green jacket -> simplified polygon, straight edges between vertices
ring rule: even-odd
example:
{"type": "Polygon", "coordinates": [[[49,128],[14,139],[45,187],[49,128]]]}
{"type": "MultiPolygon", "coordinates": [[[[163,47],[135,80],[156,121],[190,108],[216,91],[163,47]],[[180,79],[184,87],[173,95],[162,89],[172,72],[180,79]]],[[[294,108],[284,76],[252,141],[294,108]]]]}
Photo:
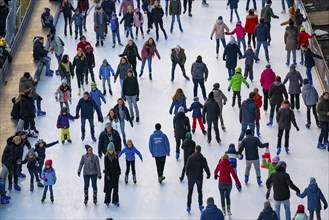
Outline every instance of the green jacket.
{"type": "Polygon", "coordinates": [[[329,100],[325,100],[322,95],[319,99],[319,102],[317,104],[317,108],[316,108],[318,115],[318,120],[321,121],[329,122],[329,116],[327,115],[329,111],[329,100]]]}
{"type": "Polygon", "coordinates": [[[264,165],[268,170],[268,177],[270,177],[272,173],[276,172],[276,170],[277,164],[274,164],[270,162],[266,162],[268,161],[264,159],[262,161],[262,165],[264,165]]]}
{"type": "Polygon", "coordinates": [[[61,62],[59,65],[58,70],[60,74],[61,77],[66,77],[71,75],[72,77],[74,76],[74,72],[73,67],[71,62],[67,63],[69,64],[69,70],[67,73],[65,66],[65,64],[61,62]]]}
{"type": "Polygon", "coordinates": [[[272,16],[274,18],[279,18],[279,16],[275,15],[273,12],[272,8],[270,6],[266,5],[266,6],[262,8],[261,13],[261,17],[265,18],[264,19],[264,23],[270,23],[271,21],[272,16]]]}
{"type": "Polygon", "coordinates": [[[249,84],[248,83],[241,74],[242,73],[235,73],[232,77],[231,82],[230,80],[229,88],[230,88],[234,91],[236,92],[241,91],[241,87],[242,81],[248,88],[249,86],[249,84]]]}
{"type": "Polygon", "coordinates": [[[27,78],[23,76],[20,78],[19,85],[19,93],[21,93],[29,89],[30,88],[32,88],[32,94],[33,96],[37,96],[38,98],[39,94],[37,94],[35,89],[37,88],[35,87],[37,83],[38,82],[33,82],[35,81],[31,78],[27,78]]]}

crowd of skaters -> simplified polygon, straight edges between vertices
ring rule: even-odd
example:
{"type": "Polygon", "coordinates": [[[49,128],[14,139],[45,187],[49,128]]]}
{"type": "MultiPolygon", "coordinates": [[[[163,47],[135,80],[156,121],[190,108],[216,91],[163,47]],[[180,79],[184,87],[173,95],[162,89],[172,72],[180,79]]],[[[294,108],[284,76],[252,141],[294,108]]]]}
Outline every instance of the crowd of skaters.
{"type": "MultiPolygon", "coordinates": [[[[76,51],[71,62],[69,55],[64,53],[65,43],[57,34],[54,27],[45,25],[52,22],[49,9],[45,9],[44,13],[41,17],[42,25],[51,29],[46,38],[50,45],[49,51],[44,48],[45,38],[37,35],[33,43],[33,58],[45,64],[47,77],[54,73],[50,68],[49,52],[54,52],[58,63],[58,68],[55,72],[61,77],[61,83],[55,93],[55,99],[60,105],[60,112],[56,125],[61,131],[61,140],[48,144],[40,138],[33,149],[28,138],[38,138],[38,131],[35,124],[35,117],[47,115],[41,108],[42,97],[36,92],[36,83],[28,72],[24,73],[19,82],[19,94],[13,101],[12,117],[18,119],[18,128],[14,136],[8,138],[2,159],[3,168],[1,178],[1,204],[9,203],[10,197],[6,195],[5,182],[8,174],[8,190],[22,190],[18,183],[18,177],[23,178],[22,164],[26,163],[31,177],[30,191],[34,191],[34,176],[38,187],[45,187],[41,201],[44,202],[49,187],[51,202],[54,202],[53,186],[56,182],[56,173],[51,159],[46,159],[46,149],[59,143],[72,143],[70,136],[70,121],[81,119],[81,140],[85,141],[85,121],[89,122],[92,141],[98,144],[97,156],[93,152],[93,147],[85,144],[86,154],[82,155],[78,171],[80,177],[83,168],[84,190],[84,203],[87,204],[89,197],[88,188],[91,180],[93,191],[93,202],[97,204],[97,179],[104,179],[105,204],[120,206],[118,191],[121,172],[119,157],[124,153],[126,161],[125,183],[128,183],[130,167],[133,175],[133,183],[137,183],[135,164],[135,153],[143,162],[143,157],[131,139],[126,139],[125,125],[128,121],[131,127],[140,121],[138,104],[140,91],[138,78],[143,76],[144,67],[147,60],[149,73],[148,78],[152,80],[152,59],[156,55],[160,61],[161,57],[156,45],[159,41],[159,26],[163,33],[165,40],[170,40],[163,26],[163,16],[172,15],[170,34],[172,33],[176,16],[180,31],[184,32],[180,22],[181,4],[180,0],[166,1],[164,10],[158,1],[144,1],[135,8],[133,0],[124,0],[120,3],[109,0],[94,0],[91,8],[88,0],[78,0],[76,8],[71,0],[63,0],[60,8],[65,20],[64,33],[67,37],[67,26],[72,37],[72,25],[75,25],[75,40],[80,36],[76,51]],[[112,32],[112,47],[116,47],[116,38],[121,47],[120,29],[131,37],[119,57],[120,62],[116,71],[105,58],[99,68],[99,78],[102,82],[102,91],[97,88],[94,71],[96,50],[82,33],[87,31],[86,22],[93,7],[94,30],[96,34],[96,48],[104,45],[110,27],[112,32]],[[156,39],[147,38],[140,52],[134,41],[138,39],[138,29],[144,40],[143,21],[143,13],[147,15],[147,33],[151,32],[154,24],[156,31],[156,39]],[[118,96],[117,103],[104,118],[100,102],[106,103],[107,90],[110,96],[118,96]],[[79,100],[75,111],[71,108],[73,83],[74,76],[77,80],[79,100]],[[119,76],[121,88],[121,95],[113,94],[111,87],[111,75],[115,84],[119,76]],[[94,126],[95,113],[103,129],[97,139],[94,126]],[[104,155],[104,171],[102,176],[99,161],[104,155]],[[142,62],[140,71],[137,70],[137,59],[142,62]],[[119,17],[116,13],[116,4],[120,4],[119,17]],[[85,85],[90,83],[91,91],[86,91],[85,85]],[[137,27],[134,39],[132,26],[137,27]],[[25,145],[28,149],[28,153],[23,155],[25,145]],[[124,22],[124,28],[119,27],[124,22]]],[[[212,91],[207,94],[204,83],[208,80],[208,68],[199,54],[191,67],[194,100],[189,109],[187,105],[183,89],[178,88],[172,98],[172,104],[169,109],[169,114],[174,114],[173,125],[176,140],[175,155],[177,161],[180,157],[180,148],[184,150],[184,166],[179,180],[183,181],[186,174],[188,181],[188,195],[186,212],[190,213],[193,186],[197,184],[198,196],[198,208],[202,211],[201,219],[220,219],[232,215],[230,195],[232,188],[232,177],[238,191],[243,190],[237,174],[237,159],[245,158],[246,164],[244,182],[248,185],[251,166],[255,167],[258,185],[262,184],[260,173],[260,163],[269,168],[269,175],[266,181],[267,192],[266,199],[270,197],[270,188],[274,190],[274,212],[269,201],[264,202],[264,209],[257,219],[280,219],[280,204],[284,205],[286,219],[291,219],[289,200],[290,196],[289,187],[301,197],[308,196],[308,209],[311,220],[315,213],[319,220],[322,200],[325,210],[328,205],[313,176],[310,180],[310,185],[303,193],[295,186],[286,172],[287,164],[279,158],[283,133],[285,133],[284,152],[289,153],[289,134],[292,124],[299,131],[294,114],[294,109],[300,110],[300,93],[307,108],[307,129],[311,127],[310,111],[313,111],[316,125],[321,129],[316,147],[320,149],[328,149],[329,105],[329,92],[324,92],[320,97],[313,85],[311,70],[314,65],[313,57],[323,59],[308,48],[308,39],[314,36],[306,33],[302,23],[307,20],[296,10],[288,4],[289,20],[280,25],[286,25],[284,38],[287,54],[286,65],[291,68],[283,81],[271,68],[269,56],[271,18],[279,18],[273,11],[269,0],[262,6],[260,18],[255,14],[256,4],[254,0],[254,9],[249,9],[249,0],[246,6],[247,15],[244,27],[237,12],[238,1],[229,0],[227,4],[231,10],[230,22],[233,22],[233,12],[237,13],[236,29],[230,30],[225,23],[222,16],[219,16],[211,33],[211,40],[215,33],[216,43],[216,58],[219,59],[220,41],[224,48],[222,56],[228,70],[229,82],[228,92],[233,91],[232,108],[237,100],[241,129],[236,148],[234,144],[230,145],[213,172],[213,176],[217,180],[221,199],[221,209],[217,208],[212,198],[208,198],[206,209],[203,204],[202,189],[204,170],[208,179],[212,176],[206,159],[201,152],[202,147],[193,141],[197,121],[209,144],[212,140],[212,129],[214,129],[216,143],[221,144],[218,122],[220,120],[222,131],[226,130],[222,113],[228,99],[218,82],[214,82],[212,91]],[[259,138],[261,134],[259,121],[261,108],[266,112],[270,105],[269,127],[278,122],[277,154],[269,164],[265,159],[260,159],[258,149],[267,147],[270,143],[262,143],[259,138]],[[259,61],[260,46],[264,47],[267,64],[259,79],[262,87],[263,98],[256,87],[246,100],[241,101],[241,86],[243,82],[249,88],[248,77],[251,82],[254,80],[253,65],[259,61]],[[305,65],[307,78],[303,79],[300,72],[296,70],[296,52],[301,49],[301,65],[305,65]],[[245,59],[244,75],[241,67],[237,66],[237,59],[245,59]],[[193,123],[191,127],[189,118],[185,114],[192,110],[193,123]],[[200,84],[203,101],[198,99],[198,88],[200,84]],[[226,46],[225,35],[233,35],[237,38],[232,36],[226,46]],[[290,65],[290,53],[294,55],[290,65]],[[288,92],[285,85],[289,82],[288,92]],[[247,44],[245,38],[248,33],[247,44]]],[[[149,150],[156,163],[158,180],[160,184],[165,180],[164,172],[166,157],[170,156],[170,145],[168,137],[161,129],[161,124],[156,123],[154,132],[149,139],[149,150]]],[[[186,56],[185,49],[178,45],[171,50],[172,71],[171,81],[175,81],[175,67],[179,65],[186,80],[190,80],[185,69],[186,56]]],[[[299,205],[294,219],[305,214],[304,206],[299,205]]],[[[191,18],[191,3],[189,0],[189,15],[191,18]]],[[[184,1],[184,14],[188,1],[184,1]]],[[[209,5],[203,0],[202,6],[209,5]]],[[[285,4],[281,13],[285,13],[285,4]]]]}

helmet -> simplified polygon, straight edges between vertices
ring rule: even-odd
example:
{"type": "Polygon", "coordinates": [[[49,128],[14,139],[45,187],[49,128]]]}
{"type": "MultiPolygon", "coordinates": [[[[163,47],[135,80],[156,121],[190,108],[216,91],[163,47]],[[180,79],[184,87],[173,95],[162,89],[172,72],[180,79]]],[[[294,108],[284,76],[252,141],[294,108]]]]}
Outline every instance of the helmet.
{"type": "Polygon", "coordinates": [[[97,84],[93,82],[92,84],[91,82],[91,88],[97,88],[97,84]]]}
{"type": "Polygon", "coordinates": [[[36,145],[41,145],[39,144],[44,143],[46,142],[42,139],[39,139],[36,143],[36,145]]]}
{"type": "Polygon", "coordinates": [[[272,163],[276,163],[277,164],[280,160],[279,156],[274,156],[272,159],[272,163]]]}
{"type": "Polygon", "coordinates": [[[242,71],[240,67],[236,67],[235,69],[235,73],[241,73],[242,71]]]}
{"type": "Polygon", "coordinates": [[[46,167],[48,164],[51,168],[52,164],[52,160],[48,159],[48,161],[47,159],[45,163],[46,167]]]}
{"type": "Polygon", "coordinates": [[[4,37],[0,37],[0,45],[1,47],[5,47],[6,45],[5,38],[4,37]]]}
{"type": "Polygon", "coordinates": [[[283,161],[281,161],[276,165],[281,167],[285,169],[286,169],[286,165],[287,166],[285,162],[283,161]]]}
{"type": "Polygon", "coordinates": [[[63,107],[62,109],[62,113],[67,113],[68,111],[67,107],[63,107]]]}
{"type": "Polygon", "coordinates": [[[305,31],[305,27],[301,27],[300,29],[300,33],[301,32],[305,31]]]}

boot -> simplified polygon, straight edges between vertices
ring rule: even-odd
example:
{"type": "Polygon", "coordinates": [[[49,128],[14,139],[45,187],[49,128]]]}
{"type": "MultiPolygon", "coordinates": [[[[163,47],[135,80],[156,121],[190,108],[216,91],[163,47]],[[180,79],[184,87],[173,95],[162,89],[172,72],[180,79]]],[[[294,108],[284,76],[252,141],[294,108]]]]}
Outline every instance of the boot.
{"type": "Polygon", "coordinates": [[[125,183],[128,184],[128,174],[126,174],[125,177],[125,183]]]}
{"type": "Polygon", "coordinates": [[[184,76],[183,74],[184,78],[188,81],[190,80],[190,78],[184,74],[184,76]]]}
{"type": "Polygon", "coordinates": [[[289,66],[290,65],[290,61],[288,60],[287,59],[286,66],[289,66]]]}
{"type": "Polygon", "coordinates": [[[257,177],[257,182],[260,187],[262,183],[261,178],[262,177],[257,177]]]}
{"type": "Polygon", "coordinates": [[[278,147],[277,149],[277,153],[275,154],[280,155],[281,151],[281,147],[278,147]]]}
{"type": "Polygon", "coordinates": [[[207,135],[207,131],[206,130],[202,130],[203,135],[207,135]]]}
{"type": "Polygon", "coordinates": [[[140,121],[139,117],[136,117],[136,122],[138,123],[140,121]]]}
{"type": "MultiPolygon", "coordinates": [[[[318,141],[317,148],[321,149],[325,149],[326,147],[323,143],[319,142],[318,141]]],[[[8,187],[8,189],[9,189],[9,188],[8,187]]]]}
{"type": "Polygon", "coordinates": [[[288,155],[289,152],[289,147],[285,147],[285,150],[288,155]]]}
{"type": "Polygon", "coordinates": [[[258,128],[256,131],[257,136],[260,137],[260,132],[258,128]]]}
{"type": "Polygon", "coordinates": [[[192,129],[192,133],[194,134],[195,133],[195,129],[192,129]]]}
{"type": "Polygon", "coordinates": [[[44,185],[39,181],[38,183],[37,181],[37,186],[40,187],[44,187],[44,185]]]}
{"type": "Polygon", "coordinates": [[[33,129],[34,132],[38,134],[39,132],[36,127],[33,129]]]}
{"type": "Polygon", "coordinates": [[[244,180],[245,184],[247,184],[249,180],[249,176],[245,176],[244,180]]]}
{"type": "Polygon", "coordinates": [[[95,45],[97,48],[99,45],[99,41],[98,39],[95,45]]]}
{"type": "Polygon", "coordinates": [[[93,190],[93,202],[96,206],[97,200],[97,190],[93,190]]]}
{"type": "Polygon", "coordinates": [[[84,85],[81,85],[83,91],[85,91],[84,85]]]}
{"type": "Polygon", "coordinates": [[[202,212],[204,208],[204,206],[203,205],[199,205],[199,209],[201,213],[202,212]]]}
{"type": "Polygon", "coordinates": [[[106,90],[103,90],[103,96],[107,95],[106,94],[106,90]]]}
{"type": "Polygon", "coordinates": [[[186,211],[189,213],[190,213],[191,209],[191,207],[187,207],[186,211]]]}
{"type": "Polygon", "coordinates": [[[70,36],[72,36],[72,25],[69,25],[70,32],[70,36]]]}
{"type": "Polygon", "coordinates": [[[81,139],[83,142],[85,138],[85,134],[83,133],[82,133],[81,139]]]}
{"type": "Polygon", "coordinates": [[[67,32],[65,28],[64,32],[64,36],[67,37],[67,32]]]}
{"type": "Polygon", "coordinates": [[[225,206],[222,206],[222,212],[224,216],[225,219],[226,216],[226,210],[225,206]]]}
{"type": "Polygon", "coordinates": [[[32,183],[30,186],[30,191],[33,192],[34,190],[34,185],[32,183]]]}
{"type": "Polygon", "coordinates": [[[75,40],[79,39],[78,38],[78,33],[76,31],[75,36],[75,40]]]}
{"type": "Polygon", "coordinates": [[[137,183],[136,174],[133,175],[133,181],[135,185],[137,183]]]}
{"type": "Polygon", "coordinates": [[[139,75],[140,78],[143,74],[143,71],[142,69],[139,75]]]}
{"type": "Polygon", "coordinates": [[[100,41],[102,47],[103,45],[104,47],[103,40],[100,41]]]}
{"type": "Polygon", "coordinates": [[[93,142],[96,142],[97,140],[95,136],[93,134],[92,137],[93,142]]]}
{"type": "Polygon", "coordinates": [[[88,201],[88,190],[85,190],[84,193],[84,204],[86,205],[88,201]]]}
{"type": "Polygon", "coordinates": [[[5,199],[7,198],[5,196],[1,196],[0,203],[1,204],[6,204],[10,203],[9,199],[5,199]]]}
{"type": "Polygon", "coordinates": [[[217,143],[220,144],[221,143],[221,139],[220,138],[216,138],[217,143]]]}
{"type": "Polygon", "coordinates": [[[230,220],[232,215],[232,214],[229,207],[227,209],[227,214],[229,218],[230,220]]]}
{"type": "Polygon", "coordinates": [[[109,90],[110,95],[112,96],[113,95],[112,90],[109,90]]]}
{"type": "Polygon", "coordinates": [[[53,204],[54,201],[54,196],[52,195],[50,195],[50,199],[53,204]]]}
{"type": "Polygon", "coordinates": [[[152,75],[153,74],[149,73],[149,80],[152,80],[152,75]]]}
{"type": "Polygon", "coordinates": [[[180,153],[176,152],[176,160],[178,160],[180,156],[180,153]]]}
{"type": "Polygon", "coordinates": [[[44,202],[46,198],[46,194],[44,193],[42,198],[41,200],[42,204],[44,202]]]}
{"type": "Polygon", "coordinates": [[[222,130],[225,131],[226,129],[225,125],[221,125],[222,130]]]}
{"type": "Polygon", "coordinates": [[[297,65],[297,64],[296,60],[293,60],[293,64],[296,65],[297,65]]]}
{"type": "Polygon", "coordinates": [[[311,124],[309,123],[308,122],[305,126],[307,126],[305,127],[309,129],[311,124]]]}
{"type": "Polygon", "coordinates": [[[37,116],[41,116],[46,115],[46,112],[45,112],[40,109],[38,109],[37,112],[37,116]]]}
{"type": "Polygon", "coordinates": [[[21,187],[17,184],[14,184],[14,189],[18,191],[21,191],[21,187]]]}
{"type": "Polygon", "coordinates": [[[80,97],[81,92],[81,88],[78,88],[78,94],[80,97]]]}
{"type": "Polygon", "coordinates": [[[273,119],[269,119],[271,120],[267,123],[267,126],[272,126],[273,124],[273,119]]]}

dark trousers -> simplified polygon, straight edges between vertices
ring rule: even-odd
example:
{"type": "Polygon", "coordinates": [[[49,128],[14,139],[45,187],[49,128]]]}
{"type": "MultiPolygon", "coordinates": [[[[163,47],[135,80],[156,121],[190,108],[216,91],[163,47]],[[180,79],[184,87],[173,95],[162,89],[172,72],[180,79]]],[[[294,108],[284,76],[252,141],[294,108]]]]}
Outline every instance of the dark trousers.
{"type": "Polygon", "coordinates": [[[31,130],[34,130],[35,126],[35,122],[33,117],[24,117],[24,130],[29,130],[27,129],[31,130]]]}
{"type": "MultiPolygon", "coordinates": [[[[247,0],[246,7],[246,11],[250,10],[249,9],[249,6],[250,0],[247,0]]],[[[251,0],[253,1],[254,9],[257,10],[256,0],[251,0]]]]}
{"type": "Polygon", "coordinates": [[[320,133],[318,141],[321,143],[326,142],[328,143],[328,139],[329,127],[329,122],[327,121],[320,121],[321,133],[320,133]]]}
{"type": "Polygon", "coordinates": [[[33,101],[36,101],[37,109],[40,110],[41,110],[41,103],[42,99],[41,96],[32,96],[33,101]]]}
{"type": "Polygon", "coordinates": [[[278,148],[282,146],[281,145],[283,133],[285,130],[285,141],[284,145],[285,147],[289,147],[289,137],[290,129],[278,129],[278,139],[277,146],[278,148]]]}
{"type": "Polygon", "coordinates": [[[148,12],[147,14],[148,22],[148,29],[152,29],[153,27],[154,20],[151,14],[151,13],[148,12]]]}
{"type": "Polygon", "coordinates": [[[238,106],[240,109],[241,105],[241,92],[239,91],[233,91],[232,106],[236,105],[235,104],[236,98],[237,96],[238,102],[238,106]]]}
{"type": "Polygon", "coordinates": [[[136,69],[137,65],[136,58],[134,59],[130,59],[129,62],[132,66],[133,71],[134,75],[136,78],[137,79],[138,79],[137,70],[136,69]]]}
{"type": "Polygon", "coordinates": [[[216,54],[220,53],[219,52],[220,42],[221,40],[224,50],[226,46],[226,43],[225,38],[220,38],[222,39],[216,39],[216,54]]]}
{"type": "Polygon", "coordinates": [[[192,7],[192,1],[194,0],[184,0],[183,3],[184,11],[186,11],[187,7],[187,2],[188,4],[188,12],[191,13],[192,7]]]}
{"type": "Polygon", "coordinates": [[[172,70],[171,79],[174,80],[175,73],[175,69],[177,64],[179,65],[182,71],[184,77],[188,77],[186,75],[186,73],[184,65],[176,62],[172,62],[172,70]]]}
{"type": "Polygon", "coordinates": [[[188,190],[187,203],[187,207],[191,207],[192,197],[193,189],[195,184],[197,185],[198,197],[198,201],[199,205],[201,205],[203,204],[202,197],[203,197],[202,192],[202,186],[203,182],[202,178],[201,180],[193,180],[189,179],[188,182],[188,190]]]}
{"type": "Polygon", "coordinates": [[[204,83],[204,79],[193,79],[193,83],[194,85],[193,90],[193,94],[195,98],[197,96],[198,86],[199,85],[200,85],[202,92],[203,98],[206,99],[207,97],[204,83]]]}
{"type": "Polygon", "coordinates": [[[8,183],[10,188],[12,185],[12,178],[14,175],[14,184],[18,184],[18,177],[17,173],[18,169],[18,166],[15,161],[15,164],[12,165],[7,167],[9,172],[8,177],[8,183]]]}
{"type": "Polygon", "coordinates": [[[207,120],[207,125],[208,125],[207,129],[207,133],[208,141],[211,141],[212,137],[211,138],[211,133],[212,123],[214,128],[216,140],[219,140],[220,138],[218,126],[218,118],[215,120],[211,120],[213,121],[207,120]]]}
{"type": "Polygon", "coordinates": [[[264,24],[268,26],[269,35],[268,42],[271,42],[271,33],[270,35],[271,26],[270,22],[265,22],[264,24]]]}
{"type": "Polygon", "coordinates": [[[179,138],[175,138],[176,140],[176,153],[180,153],[180,148],[181,144],[184,140],[185,139],[179,138]]]}
{"type": "MultiPolygon", "coordinates": [[[[321,210],[317,210],[319,211],[315,211],[316,213],[317,220],[321,220],[321,215],[320,214],[321,210]]],[[[313,220],[314,216],[314,211],[309,211],[309,219],[312,220],[313,220]]]]}
{"type": "Polygon", "coordinates": [[[67,32],[67,24],[69,24],[69,27],[70,35],[72,35],[72,29],[71,20],[71,16],[64,16],[64,23],[65,21],[64,26],[64,33],[66,36],[67,32]]]}
{"type": "Polygon", "coordinates": [[[50,196],[53,197],[53,190],[52,185],[48,185],[50,186],[46,185],[44,188],[43,197],[46,198],[47,190],[48,192],[48,188],[49,186],[50,196]]]}
{"type": "Polygon", "coordinates": [[[268,95],[269,90],[264,90],[263,88],[263,107],[264,111],[267,111],[268,107],[268,104],[269,100],[268,95]]]}
{"type": "Polygon", "coordinates": [[[87,85],[88,83],[88,73],[90,73],[92,82],[95,82],[94,71],[93,72],[93,67],[88,67],[88,71],[85,75],[85,81],[87,85]]]}
{"type": "Polygon", "coordinates": [[[277,112],[278,112],[279,108],[280,108],[280,104],[271,104],[270,107],[271,105],[270,114],[270,120],[273,120],[274,116],[274,111],[277,112]]]}
{"type": "Polygon", "coordinates": [[[300,100],[299,96],[301,95],[297,94],[290,94],[290,99],[291,109],[294,109],[295,107],[295,103],[296,105],[296,109],[299,110],[300,108],[300,100]]]}
{"type": "Polygon", "coordinates": [[[6,34],[6,27],[4,26],[0,26],[0,36],[5,36],[6,34]]]}
{"type": "Polygon", "coordinates": [[[249,78],[252,82],[253,78],[253,65],[247,65],[246,63],[245,68],[244,78],[247,78],[249,75],[249,78]]]}
{"type": "Polygon", "coordinates": [[[140,27],[136,27],[136,38],[138,35],[138,31],[140,28],[140,31],[143,37],[144,35],[143,27],[142,26],[140,27]]]}
{"type": "Polygon", "coordinates": [[[83,35],[82,25],[75,25],[75,34],[77,37],[79,31],[80,37],[83,35]]]}
{"type": "Polygon", "coordinates": [[[229,209],[230,205],[230,193],[232,189],[232,182],[219,182],[218,186],[220,193],[221,199],[221,203],[222,207],[226,207],[225,205],[225,201],[226,199],[226,204],[229,209]]]}
{"type": "Polygon", "coordinates": [[[156,37],[158,40],[159,36],[159,25],[160,27],[160,28],[162,31],[166,39],[167,37],[167,35],[165,30],[164,29],[163,25],[163,21],[154,21],[156,32],[156,37]]]}
{"type": "Polygon", "coordinates": [[[84,74],[79,72],[76,72],[76,76],[78,85],[78,88],[81,88],[81,85],[84,85],[84,74]]]}
{"type": "Polygon", "coordinates": [[[130,170],[130,166],[131,168],[133,176],[134,175],[136,175],[135,165],[135,161],[130,161],[126,160],[126,170],[125,175],[127,175],[128,177],[130,170]]]}
{"type": "Polygon", "coordinates": [[[256,39],[255,34],[252,34],[248,33],[248,44],[249,46],[251,42],[251,38],[253,42],[253,47],[256,48],[256,42],[255,37],[256,39]]]}
{"type": "Polygon", "coordinates": [[[315,105],[309,106],[307,106],[307,123],[310,124],[311,124],[311,120],[310,116],[311,110],[313,111],[313,115],[314,115],[317,126],[319,124],[318,117],[316,110],[316,103],[315,105]]]}
{"type": "Polygon", "coordinates": [[[188,157],[187,156],[186,158],[184,154],[184,163],[181,175],[182,180],[184,177],[186,172],[185,171],[186,166],[188,157]]]}
{"type": "Polygon", "coordinates": [[[94,175],[85,175],[83,176],[84,180],[84,189],[86,192],[89,188],[90,182],[90,178],[91,180],[93,190],[97,190],[97,174],[92,174],[94,175]]]}
{"type": "Polygon", "coordinates": [[[38,170],[39,176],[41,176],[42,171],[44,164],[44,162],[45,158],[40,158],[39,162],[37,163],[39,163],[38,170]]]}
{"type": "Polygon", "coordinates": [[[88,120],[90,125],[90,131],[92,136],[94,136],[94,119],[92,118],[82,118],[81,116],[81,131],[83,136],[85,133],[85,121],[88,120]]]}
{"type": "Polygon", "coordinates": [[[166,156],[161,156],[163,157],[155,157],[156,164],[157,168],[158,177],[162,177],[163,175],[164,168],[166,160],[166,156]]]}
{"type": "Polygon", "coordinates": [[[28,169],[31,179],[30,177],[30,185],[34,185],[34,175],[36,179],[36,182],[39,182],[40,181],[38,173],[38,171],[37,167],[34,167],[34,169],[28,169]]]}
{"type": "Polygon", "coordinates": [[[106,189],[109,191],[105,193],[105,198],[104,203],[111,203],[111,194],[112,196],[112,204],[115,204],[119,202],[118,187],[119,189],[119,179],[117,179],[120,177],[117,177],[117,178],[113,183],[113,187],[109,189],[106,189]]]}

